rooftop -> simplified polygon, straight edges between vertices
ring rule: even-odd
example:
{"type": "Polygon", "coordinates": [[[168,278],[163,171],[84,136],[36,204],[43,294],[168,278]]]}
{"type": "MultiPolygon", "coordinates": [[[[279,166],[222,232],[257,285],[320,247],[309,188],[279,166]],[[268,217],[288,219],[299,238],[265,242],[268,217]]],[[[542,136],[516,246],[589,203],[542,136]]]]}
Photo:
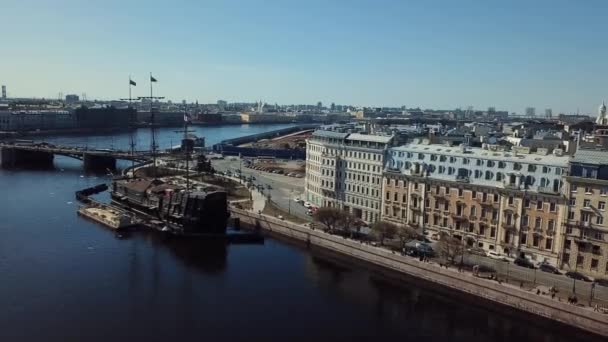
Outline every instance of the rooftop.
{"type": "Polygon", "coordinates": [[[324,130],[315,130],[312,135],[313,137],[332,138],[339,139],[343,139],[350,135],[348,134],[350,133],[341,133],[332,131],[324,130]]]}
{"type": "MultiPolygon", "coordinates": [[[[494,151],[486,149],[474,147],[467,147],[465,152],[459,147],[450,147],[436,144],[432,145],[418,144],[408,144],[393,148],[390,151],[398,151],[446,155],[457,157],[472,158],[491,160],[510,162],[547,165],[566,167],[569,160],[569,156],[558,156],[551,154],[545,155],[516,153],[509,151],[494,151]]],[[[608,163],[608,158],[604,160],[608,163]]]]}
{"type": "Polygon", "coordinates": [[[583,149],[579,149],[575,154],[573,158],[572,162],[588,164],[600,165],[604,165],[608,164],[608,150],[583,149]]]}
{"type": "Polygon", "coordinates": [[[391,136],[369,135],[356,133],[352,133],[345,139],[347,140],[364,141],[368,142],[385,143],[389,143],[393,137],[391,136]]]}

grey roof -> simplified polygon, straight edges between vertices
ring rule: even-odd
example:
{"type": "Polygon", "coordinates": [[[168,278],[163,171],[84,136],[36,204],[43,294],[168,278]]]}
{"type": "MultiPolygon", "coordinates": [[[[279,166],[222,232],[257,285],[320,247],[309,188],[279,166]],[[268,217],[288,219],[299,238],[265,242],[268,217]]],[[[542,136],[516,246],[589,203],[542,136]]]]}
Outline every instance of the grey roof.
{"type": "Polygon", "coordinates": [[[315,130],[312,135],[316,137],[331,138],[342,139],[346,138],[349,134],[350,133],[341,133],[332,131],[324,130],[315,130]]]}
{"type": "Polygon", "coordinates": [[[385,143],[389,143],[393,137],[391,136],[370,135],[355,133],[348,135],[347,141],[348,140],[365,141],[370,142],[385,143]]]}
{"type": "Polygon", "coordinates": [[[601,165],[608,165],[608,151],[604,150],[599,150],[579,149],[575,154],[572,161],[578,163],[592,164],[601,165]]]}

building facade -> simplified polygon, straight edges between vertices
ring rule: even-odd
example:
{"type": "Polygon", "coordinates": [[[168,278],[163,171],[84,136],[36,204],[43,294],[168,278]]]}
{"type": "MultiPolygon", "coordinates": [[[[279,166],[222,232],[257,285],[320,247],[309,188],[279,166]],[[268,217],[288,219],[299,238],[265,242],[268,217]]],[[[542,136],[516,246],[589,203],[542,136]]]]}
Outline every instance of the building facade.
{"type": "Polygon", "coordinates": [[[565,187],[561,177],[567,171],[568,159],[557,149],[554,154],[548,154],[546,150],[541,150],[539,154],[525,154],[501,151],[491,146],[485,148],[453,147],[416,143],[388,149],[383,182],[383,197],[382,219],[396,223],[410,226],[431,235],[443,232],[462,240],[469,247],[475,247],[511,256],[524,256],[537,261],[544,261],[557,265],[560,254],[561,240],[559,229],[566,211],[565,187]]]}
{"type": "Polygon", "coordinates": [[[341,133],[332,131],[316,130],[307,141],[305,191],[307,200],[317,206],[326,206],[340,208],[367,222],[374,222],[380,219],[382,184],[382,175],[386,150],[392,142],[393,136],[386,136],[368,135],[356,133],[341,133]]]}
{"type": "Polygon", "coordinates": [[[568,190],[569,210],[565,222],[562,268],[568,269],[588,274],[594,277],[608,277],[608,221],[606,217],[606,205],[608,201],[608,150],[579,149],[571,160],[569,176],[566,177],[568,190]]]}
{"type": "Polygon", "coordinates": [[[72,111],[58,110],[19,111],[0,111],[0,130],[5,131],[22,131],[45,130],[66,129],[70,129],[76,126],[75,118],[72,111]]]}

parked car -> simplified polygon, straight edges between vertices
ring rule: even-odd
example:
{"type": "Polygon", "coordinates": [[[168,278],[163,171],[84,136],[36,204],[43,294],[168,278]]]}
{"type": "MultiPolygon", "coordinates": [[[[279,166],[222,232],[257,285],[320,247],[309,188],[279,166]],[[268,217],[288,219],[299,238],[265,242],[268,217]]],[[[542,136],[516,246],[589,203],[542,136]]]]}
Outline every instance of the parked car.
{"type": "Polygon", "coordinates": [[[296,174],[295,177],[297,178],[301,178],[304,176],[301,174],[296,174]]]}
{"type": "Polygon", "coordinates": [[[298,197],[297,196],[294,200],[295,202],[300,203],[301,201],[302,200],[298,197]]]}
{"type": "Polygon", "coordinates": [[[608,279],[595,279],[595,283],[598,285],[608,287],[608,279]]]}
{"type": "Polygon", "coordinates": [[[493,251],[489,251],[487,254],[487,256],[493,259],[502,261],[507,262],[509,261],[506,257],[502,255],[497,252],[493,251]]]}
{"type": "Polygon", "coordinates": [[[543,271],[544,272],[556,274],[561,274],[561,273],[556,267],[549,264],[543,263],[539,266],[539,270],[543,271]]]}
{"type": "Polygon", "coordinates": [[[592,280],[588,277],[581,273],[573,271],[570,271],[565,273],[565,275],[570,278],[577,280],[582,280],[586,282],[591,282],[592,280]]]}
{"type": "Polygon", "coordinates": [[[308,209],[307,211],[307,215],[312,216],[314,213],[312,209],[308,209]]]}
{"type": "Polygon", "coordinates": [[[526,258],[519,257],[515,259],[514,264],[519,266],[527,268],[534,269],[536,268],[532,262],[526,258]]]}
{"type": "Polygon", "coordinates": [[[304,204],[304,206],[307,208],[309,208],[313,205],[309,202],[307,200],[304,204]]]}

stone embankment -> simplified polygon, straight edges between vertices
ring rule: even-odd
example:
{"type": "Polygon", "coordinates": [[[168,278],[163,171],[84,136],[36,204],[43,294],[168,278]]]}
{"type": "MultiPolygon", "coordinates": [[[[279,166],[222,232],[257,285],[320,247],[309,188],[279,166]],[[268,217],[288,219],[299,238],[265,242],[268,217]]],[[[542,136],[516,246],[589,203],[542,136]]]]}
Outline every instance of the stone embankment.
{"type": "Polygon", "coordinates": [[[320,247],[392,270],[420,278],[426,281],[460,291],[525,312],[553,320],[597,334],[608,337],[608,315],[595,312],[588,308],[580,307],[550,299],[512,286],[481,278],[475,277],[470,274],[442,268],[410,258],[394,254],[388,250],[327,233],[254,212],[231,208],[232,217],[238,218],[241,224],[272,232],[316,246],[320,247]]]}

